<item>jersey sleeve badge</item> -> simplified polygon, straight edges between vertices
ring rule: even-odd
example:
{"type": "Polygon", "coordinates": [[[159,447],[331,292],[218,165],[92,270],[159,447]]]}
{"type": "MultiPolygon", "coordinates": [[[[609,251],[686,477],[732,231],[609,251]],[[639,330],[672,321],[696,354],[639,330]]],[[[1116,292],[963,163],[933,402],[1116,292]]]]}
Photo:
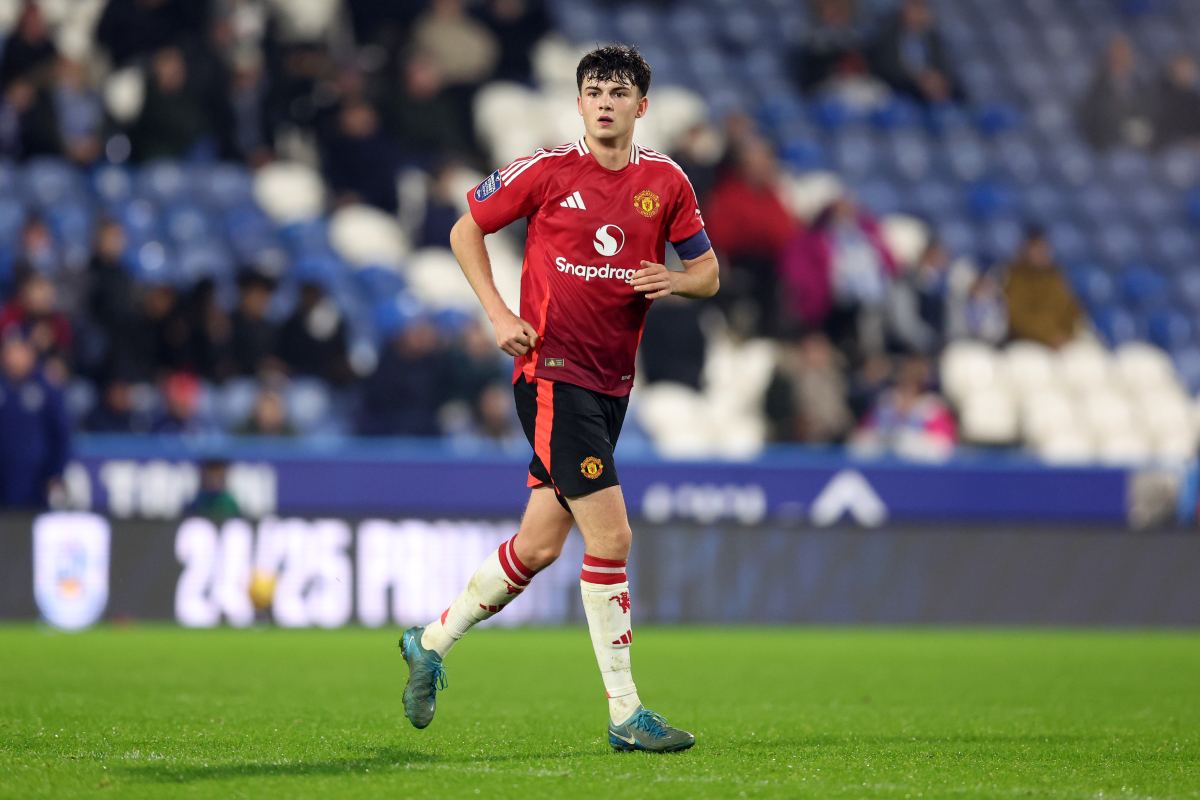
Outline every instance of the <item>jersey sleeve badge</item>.
{"type": "Polygon", "coordinates": [[[643,190],[634,196],[634,204],[638,211],[645,217],[650,218],[656,215],[660,209],[661,205],[659,196],[648,190],[643,190]]]}
{"type": "Polygon", "coordinates": [[[474,197],[476,201],[482,201],[486,199],[496,192],[502,185],[501,173],[498,169],[495,172],[479,184],[474,191],[474,197]]]}

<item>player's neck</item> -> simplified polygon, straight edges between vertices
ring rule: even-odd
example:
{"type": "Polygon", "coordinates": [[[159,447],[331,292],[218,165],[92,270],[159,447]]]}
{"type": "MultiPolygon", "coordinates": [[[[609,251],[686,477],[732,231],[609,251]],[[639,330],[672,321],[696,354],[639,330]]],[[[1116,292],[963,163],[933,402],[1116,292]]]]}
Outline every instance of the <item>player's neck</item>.
{"type": "Polygon", "coordinates": [[[632,146],[632,132],[629,135],[610,140],[597,140],[589,134],[585,134],[585,142],[590,152],[601,166],[611,171],[618,171],[626,167],[630,162],[632,146]]]}

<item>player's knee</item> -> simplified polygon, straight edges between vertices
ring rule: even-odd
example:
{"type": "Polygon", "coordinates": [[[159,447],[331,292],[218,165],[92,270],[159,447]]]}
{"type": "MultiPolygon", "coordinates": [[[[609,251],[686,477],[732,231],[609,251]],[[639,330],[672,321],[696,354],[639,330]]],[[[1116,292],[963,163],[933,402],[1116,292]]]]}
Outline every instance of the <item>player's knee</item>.
{"type": "Polygon", "coordinates": [[[617,527],[612,533],[610,540],[610,545],[613,550],[621,552],[627,555],[631,547],[632,539],[632,533],[631,528],[627,525],[617,527]]]}
{"type": "Polygon", "coordinates": [[[561,554],[563,544],[560,543],[556,545],[544,545],[536,547],[528,556],[528,566],[535,571],[539,571],[551,565],[561,554]]]}

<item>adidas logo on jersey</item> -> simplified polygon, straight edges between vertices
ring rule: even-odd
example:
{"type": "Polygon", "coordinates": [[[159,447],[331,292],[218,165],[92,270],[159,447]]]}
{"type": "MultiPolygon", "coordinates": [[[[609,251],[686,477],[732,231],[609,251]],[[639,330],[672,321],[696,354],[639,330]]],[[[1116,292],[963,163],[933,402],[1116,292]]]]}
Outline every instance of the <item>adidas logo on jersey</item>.
{"type": "Polygon", "coordinates": [[[579,191],[575,191],[572,195],[568,196],[565,200],[560,203],[560,206],[565,207],[586,210],[586,207],[579,191]]]}

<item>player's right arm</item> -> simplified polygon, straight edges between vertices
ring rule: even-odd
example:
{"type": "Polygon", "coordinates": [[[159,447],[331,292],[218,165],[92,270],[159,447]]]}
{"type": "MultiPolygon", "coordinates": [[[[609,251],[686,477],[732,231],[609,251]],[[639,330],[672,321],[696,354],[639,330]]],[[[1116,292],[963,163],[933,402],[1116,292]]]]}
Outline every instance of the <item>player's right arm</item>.
{"type": "Polygon", "coordinates": [[[537,334],[533,326],[512,312],[505,303],[495,285],[491,266],[484,240],[485,234],[469,212],[461,217],[451,231],[450,244],[463,272],[482,304],[494,328],[498,346],[506,353],[513,356],[523,355],[536,345],[537,334]]]}

